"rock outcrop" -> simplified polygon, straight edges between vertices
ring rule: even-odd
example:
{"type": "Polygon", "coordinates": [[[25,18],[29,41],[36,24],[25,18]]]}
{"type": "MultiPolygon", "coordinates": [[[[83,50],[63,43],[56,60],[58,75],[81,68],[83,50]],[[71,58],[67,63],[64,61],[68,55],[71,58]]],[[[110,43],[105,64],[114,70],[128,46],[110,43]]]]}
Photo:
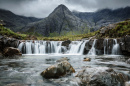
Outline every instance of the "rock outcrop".
{"type": "MultiPolygon", "coordinates": [[[[119,49],[120,53],[121,54],[126,55],[130,55],[130,36],[128,35],[121,38],[118,38],[113,39],[111,38],[107,38],[97,39],[94,48],[95,46],[96,55],[111,54],[112,54],[112,50],[115,43],[114,39],[115,40],[116,39],[118,44],[119,44],[120,50],[119,49]]],[[[91,39],[90,41],[85,44],[84,53],[84,54],[88,54],[88,53],[92,47],[92,46],[94,39],[91,39]]]]}
{"type": "Polygon", "coordinates": [[[121,73],[117,73],[112,69],[106,68],[108,67],[102,67],[104,68],[100,67],[95,67],[97,68],[88,68],[81,70],[83,71],[77,72],[79,73],[75,76],[78,77],[80,81],[79,84],[79,85],[84,86],[88,85],[91,86],[118,86],[118,85],[122,86],[124,85],[127,80],[128,82],[128,76],[124,75],[126,74],[121,73]]]}
{"type": "Polygon", "coordinates": [[[76,72],[75,71],[74,69],[68,61],[63,61],[59,63],[51,66],[42,72],[41,74],[43,77],[48,79],[53,78],[58,78],[63,76],[66,75],[76,72]]]}
{"type": "Polygon", "coordinates": [[[69,40],[66,41],[62,42],[62,46],[66,46],[68,48],[70,43],[72,42],[69,40]]]}
{"type": "Polygon", "coordinates": [[[9,47],[8,47],[4,49],[3,54],[5,57],[11,57],[16,55],[21,56],[23,54],[21,53],[20,52],[17,48],[9,47]]]}
{"type": "Polygon", "coordinates": [[[0,36],[0,52],[3,56],[7,57],[11,57],[17,55],[22,55],[18,49],[17,49],[19,42],[19,40],[13,38],[9,38],[4,36],[0,36]]]}
{"type": "Polygon", "coordinates": [[[128,35],[120,39],[120,44],[121,50],[123,55],[130,55],[130,36],[128,35]]]}

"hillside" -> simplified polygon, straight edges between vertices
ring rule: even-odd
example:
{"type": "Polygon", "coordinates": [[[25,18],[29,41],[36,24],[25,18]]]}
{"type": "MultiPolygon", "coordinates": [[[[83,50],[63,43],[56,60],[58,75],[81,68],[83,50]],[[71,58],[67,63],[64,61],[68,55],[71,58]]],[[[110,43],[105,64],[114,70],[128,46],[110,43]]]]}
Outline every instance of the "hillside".
{"type": "Polygon", "coordinates": [[[124,7],[126,8],[121,8],[113,10],[109,9],[104,9],[94,12],[73,12],[73,14],[82,19],[86,20],[87,21],[89,26],[93,28],[95,29],[93,30],[98,30],[100,27],[109,25],[110,24],[116,23],[130,18],[130,14],[129,16],[130,12],[130,7],[124,7]]]}
{"type": "Polygon", "coordinates": [[[83,20],[79,18],[72,14],[72,13],[67,7],[63,5],[59,5],[49,16],[40,21],[28,24],[24,29],[23,27],[23,31],[32,32],[36,32],[42,34],[44,36],[57,36],[61,35],[59,36],[64,35],[73,35],[86,33],[90,31],[87,25],[86,21],[83,20]]]}
{"type": "Polygon", "coordinates": [[[29,23],[41,20],[41,19],[36,18],[32,17],[26,17],[17,15],[11,12],[11,11],[0,9],[0,20],[2,20],[6,23],[6,27],[11,29],[12,30],[16,32],[20,32],[20,31],[24,26],[25,28],[25,24],[26,25],[29,23]]]}

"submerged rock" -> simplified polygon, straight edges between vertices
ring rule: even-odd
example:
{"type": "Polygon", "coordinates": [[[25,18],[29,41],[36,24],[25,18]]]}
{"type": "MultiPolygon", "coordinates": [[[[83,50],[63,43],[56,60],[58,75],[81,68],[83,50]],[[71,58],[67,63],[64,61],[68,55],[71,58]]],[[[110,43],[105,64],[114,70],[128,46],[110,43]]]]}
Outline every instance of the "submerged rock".
{"type": "Polygon", "coordinates": [[[41,74],[43,77],[48,79],[53,78],[58,78],[62,76],[70,74],[75,72],[75,70],[74,69],[68,61],[63,61],[59,63],[51,66],[42,72],[41,74]]]}
{"type": "Polygon", "coordinates": [[[19,49],[11,47],[8,47],[4,49],[3,54],[5,57],[11,57],[16,55],[21,56],[23,54],[21,54],[19,49]]]}
{"type": "Polygon", "coordinates": [[[8,84],[5,86],[28,86],[28,85],[16,83],[11,83],[13,84],[8,84]]]}
{"type": "Polygon", "coordinates": [[[83,62],[84,61],[91,61],[91,58],[84,58],[83,62]]]}
{"type": "Polygon", "coordinates": [[[59,62],[66,61],[70,60],[66,57],[64,57],[58,60],[56,61],[59,62]]]}
{"type": "Polygon", "coordinates": [[[80,80],[79,84],[82,86],[87,86],[85,85],[92,86],[120,86],[124,85],[127,80],[128,80],[128,76],[127,76],[122,73],[117,73],[112,69],[110,69],[106,67],[97,67],[93,68],[88,68],[81,70],[83,71],[77,72],[79,73],[75,76],[78,77],[80,80]]]}

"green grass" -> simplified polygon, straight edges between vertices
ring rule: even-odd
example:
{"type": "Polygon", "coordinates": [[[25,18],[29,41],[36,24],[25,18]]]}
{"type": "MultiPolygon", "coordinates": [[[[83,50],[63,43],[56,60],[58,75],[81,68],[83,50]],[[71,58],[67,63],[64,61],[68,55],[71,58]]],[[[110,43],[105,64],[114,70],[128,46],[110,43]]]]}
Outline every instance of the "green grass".
{"type": "Polygon", "coordinates": [[[24,39],[28,36],[25,34],[20,34],[16,33],[9,29],[2,26],[0,26],[0,34],[4,36],[5,35],[8,37],[19,39],[24,39]]]}
{"type": "Polygon", "coordinates": [[[59,33],[55,32],[54,33],[50,33],[50,37],[44,37],[40,34],[36,32],[35,33],[33,32],[28,31],[27,33],[23,34],[19,34],[14,32],[9,29],[2,26],[0,26],[0,33],[1,35],[5,35],[9,37],[20,39],[30,40],[30,36],[34,36],[35,37],[39,40],[43,40],[58,41],[62,41],[69,40],[73,41],[76,40],[80,40],[84,38],[87,38],[95,36],[95,38],[117,38],[122,37],[128,35],[130,35],[130,20],[126,20],[128,21],[123,21],[119,23],[115,24],[117,25],[112,29],[108,29],[107,32],[106,30],[104,35],[100,33],[100,30],[94,32],[90,32],[90,30],[87,30],[86,33],[82,34],[80,33],[82,32],[77,32],[73,31],[72,33],[72,31],[68,32],[63,32],[60,36],[59,33]]]}
{"type": "Polygon", "coordinates": [[[92,32],[86,34],[74,35],[61,36],[51,37],[38,37],[38,40],[50,40],[53,41],[51,40],[56,41],[60,41],[69,40],[73,41],[76,40],[80,40],[84,38],[88,38],[94,36],[99,33],[99,29],[98,31],[92,32]]]}
{"type": "Polygon", "coordinates": [[[103,37],[116,38],[122,37],[126,35],[130,35],[130,20],[126,20],[128,21],[123,21],[119,23],[116,24],[115,28],[111,29],[110,29],[107,31],[106,32],[104,36],[103,37]]]}

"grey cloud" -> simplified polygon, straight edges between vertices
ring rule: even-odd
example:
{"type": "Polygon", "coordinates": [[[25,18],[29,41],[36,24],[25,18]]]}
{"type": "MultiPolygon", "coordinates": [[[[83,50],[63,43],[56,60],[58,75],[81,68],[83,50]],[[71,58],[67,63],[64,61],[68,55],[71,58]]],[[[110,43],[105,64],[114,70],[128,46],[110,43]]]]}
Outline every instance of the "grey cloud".
{"type": "Polygon", "coordinates": [[[17,14],[26,16],[41,17],[39,18],[47,17],[59,4],[63,4],[67,6],[70,10],[75,10],[83,12],[90,12],[95,11],[99,9],[108,8],[114,9],[122,7],[130,6],[130,0],[0,0],[0,8],[6,9],[11,11],[17,14]]]}

